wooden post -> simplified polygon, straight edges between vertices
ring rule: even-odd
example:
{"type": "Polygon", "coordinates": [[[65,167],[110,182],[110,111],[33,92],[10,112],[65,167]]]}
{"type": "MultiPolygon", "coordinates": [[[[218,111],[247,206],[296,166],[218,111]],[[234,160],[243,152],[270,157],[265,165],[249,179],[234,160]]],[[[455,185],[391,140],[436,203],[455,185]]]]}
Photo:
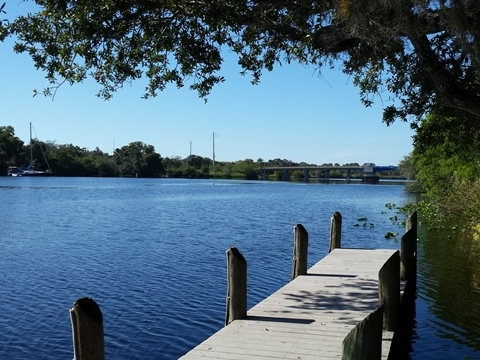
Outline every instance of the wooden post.
{"type": "Polygon", "coordinates": [[[235,247],[233,247],[227,250],[227,275],[228,281],[227,288],[226,313],[225,326],[237,319],[243,319],[247,317],[247,263],[245,258],[241,252],[235,247]]]}
{"type": "Polygon", "coordinates": [[[382,353],[382,336],[383,312],[384,308],[381,306],[370,314],[356,326],[355,326],[345,338],[342,343],[342,360],[380,360],[382,353]]]}
{"type": "Polygon", "coordinates": [[[389,331],[395,331],[398,327],[400,319],[400,262],[399,251],[396,251],[385,263],[380,270],[378,275],[379,279],[379,304],[384,306],[383,321],[383,328],[389,331]]]}
{"type": "Polygon", "coordinates": [[[291,280],[294,280],[298,275],[307,275],[307,264],[308,242],[308,234],[306,230],[302,224],[298,224],[294,226],[294,249],[292,269],[292,276],[291,280]]]}
{"type": "Polygon", "coordinates": [[[339,212],[335,212],[332,217],[331,220],[330,244],[329,248],[329,252],[336,248],[340,248],[341,246],[341,236],[342,218],[341,214],[339,212]]]}
{"type": "Polygon", "coordinates": [[[104,343],[103,316],[99,307],[93,299],[86,297],[75,300],[73,308],[70,310],[70,314],[72,326],[74,353],[74,360],[105,360],[104,343]]]}
{"type": "Polygon", "coordinates": [[[406,222],[406,231],[407,231],[414,228],[416,231],[417,227],[417,212],[415,211],[409,216],[406,222]]]}
{"type": "Polygon", "coordinates": [[[408,217],[406,225],[406,233],[402,236],[401,241],[400,266],[400,276],[401,280],[415,280],[416,278],[417,247],[417,213],[415,212],[408,217]]]}

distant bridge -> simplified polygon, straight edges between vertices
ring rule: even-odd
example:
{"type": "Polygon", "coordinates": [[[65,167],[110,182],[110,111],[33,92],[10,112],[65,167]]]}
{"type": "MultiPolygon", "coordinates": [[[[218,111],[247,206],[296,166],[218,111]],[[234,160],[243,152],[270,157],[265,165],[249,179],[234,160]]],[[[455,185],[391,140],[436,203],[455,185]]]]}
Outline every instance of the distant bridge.
{"type": "Polygon", "coordinates": [[[336,170],[346,171],[346,180],[351,181],[351,171],[358,171],[362,172],[362,181],[366,183],[374,183],[378,182],[379,178],[375,173],[387,171],[396,171],[399,166],[378,166],[373,163],[366,163],[360,166],[347,165],[343,166],[329,165],[313,166],[309,165],[301,166],[303,165],[295,166],[274,166],[262,167],[263,175],[263,179],[268,179],[268,173],[275,171],[284,171],[284,180],[288,180],[290,171],[303,171],[305,180],[308,180],[310,171],[323,171],[325,180],[329,181],[329,171],[336,170]]]}

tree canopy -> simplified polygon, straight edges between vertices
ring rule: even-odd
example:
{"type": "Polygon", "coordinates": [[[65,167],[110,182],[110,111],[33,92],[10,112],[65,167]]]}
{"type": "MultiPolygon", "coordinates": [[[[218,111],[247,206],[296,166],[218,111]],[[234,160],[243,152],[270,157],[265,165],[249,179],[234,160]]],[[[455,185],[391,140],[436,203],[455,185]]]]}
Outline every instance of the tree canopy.
{"type": "Polygon", "coordinates": [[[416,206],[420,215],[429,225],[444,226],[453,220],[450,224],[466,224],[471,226],[474,236],[480,239],[480,214],[478,210],[480,206],[480,126],[472,121],[470,116],[463,117],[459,116],[451,117],[431,113],[421,121],[414,137],[414,148],[412,154],[404,158],[399,167],[401,172],[411,172],[416,175],[417,183],[408,185],[416,190],[421,190],[423,194],[423,200],[418,202],[416,206]]]}
{"type": "Polygon", "coordinates": [[[19,162],[24,160],[24,156],[26,155],[23,150],[24,143],[15,134],[14,128],[11,126],[0,126],[0,169],[5,175],[8,166],[12,166],[19,162]]]}
{"type": "Polygon", "coordinates": [[[432,197],[437,198],[444,197],[445,192],[450,189],[450,185],[456,178],[461,181],[476,182],[480,179],[480,127],[470,121],[470,117],[465,118],[459,117],[454,118],[431,114],[421,122],[414,139],[413,159],[418,173],[417,177],[432,197]]]}
{"type": "Polygon", "coordinates": [[[479,79],[480,49],[480,1],[471,0],[245,0],[35,0],[40,11],[15,18],[7,27],[10,34],[18,38],[14,50],[30,54],[37,68],[46,71],[51,86],[43,91],[48,95],[64,82],[77,83],[91,75],[101,86],[99,96],[107,99],[124,84],[144,76],[149,79],[144,97],[155,96],[169,84],[179,87],[187,85],[205,99],[216,84],[223,82],[222,67],[225,51],[237,54],[242,74],[251,74],[253,83],[259,83],[263,71],[272,70],[275,65],[294,62],[311,65],[319,69],[339,63],[360,89],[361,101],[368,106],[379,99],[384,107],[383,119],[388,125],[397,118],[416,123],[428,112],[465,113],[480,121],[480,83],[479,79]]]}
{"type": "Polygon", "coordinates": [[[120,149],[116,149],[114,153],[119,170],[119,174],[122,176],[155,177],[163,176],[164,170],[160,154],[156,153],[153,145],[148,145],[140,141],[130,143],[128,146],[124,146],[120,149]]]}

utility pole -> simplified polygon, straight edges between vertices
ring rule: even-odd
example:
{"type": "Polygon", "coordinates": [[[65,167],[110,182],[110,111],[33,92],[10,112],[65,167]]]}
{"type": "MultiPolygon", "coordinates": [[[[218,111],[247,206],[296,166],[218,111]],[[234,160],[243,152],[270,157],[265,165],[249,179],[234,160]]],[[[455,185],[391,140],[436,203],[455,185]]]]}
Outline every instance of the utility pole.
{"type": "Polygon", "coordinates": [[[215,166],[215,142],[214,140],[215,136],[214,131],[213,134],[213,166],[215,166]]]}

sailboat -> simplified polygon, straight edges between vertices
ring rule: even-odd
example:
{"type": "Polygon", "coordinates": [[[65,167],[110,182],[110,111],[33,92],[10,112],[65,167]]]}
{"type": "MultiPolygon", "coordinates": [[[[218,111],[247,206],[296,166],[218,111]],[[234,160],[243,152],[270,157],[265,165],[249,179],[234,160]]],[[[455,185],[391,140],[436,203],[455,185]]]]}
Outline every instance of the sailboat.
{"type": "Polygon", "coordinates": [[[30,148],[29,165],[26,167],[22,167],[10,166],[7,171],[7,176],[44,176],[51,175],[52,172],[45,155],[43,151],[40,147],[45,162],[49,170],[36,170],[34,166],[33,153],[32,125],[30,121],[30,148]]]}

